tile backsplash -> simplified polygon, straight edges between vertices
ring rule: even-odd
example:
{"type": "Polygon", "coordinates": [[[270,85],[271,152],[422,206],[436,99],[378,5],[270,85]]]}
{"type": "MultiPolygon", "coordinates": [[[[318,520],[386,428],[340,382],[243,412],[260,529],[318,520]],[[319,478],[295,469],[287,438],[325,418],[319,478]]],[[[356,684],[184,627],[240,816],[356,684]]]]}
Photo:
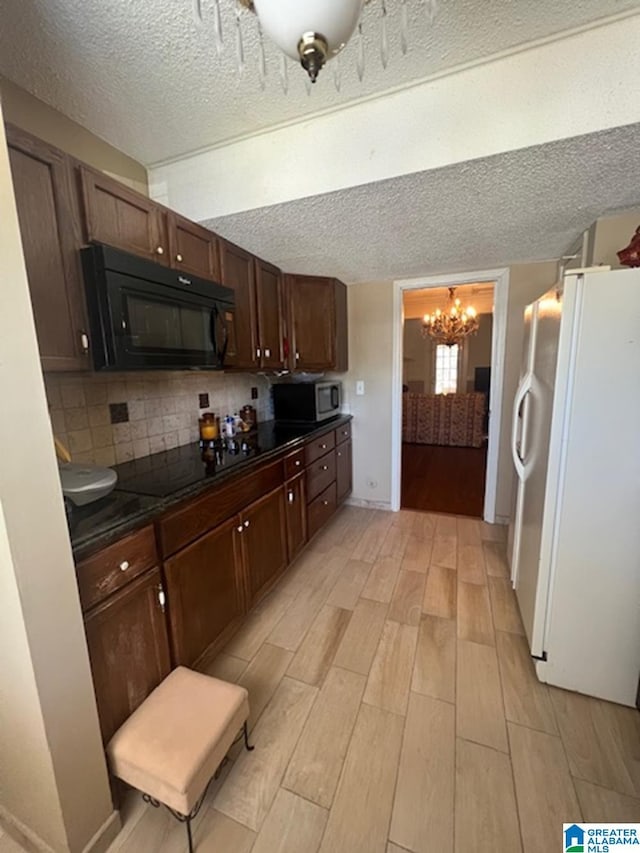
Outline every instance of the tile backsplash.
{"type": "Polygon", "coordinates": [[[158,373],[76,374],[45,374],[45,383],[53,432],[69,450],[74,461],[110,466],[198,440],[198,416],[202,410],[211,410],[221,417],[238,411],[249,402],[256,407],[259,421],[271,419],[272,411],[269,379],[264,376],[199,372],[163,372],[158,373]],[[252,400],[251,388],[258,388],[258,400],[252,400]]]}

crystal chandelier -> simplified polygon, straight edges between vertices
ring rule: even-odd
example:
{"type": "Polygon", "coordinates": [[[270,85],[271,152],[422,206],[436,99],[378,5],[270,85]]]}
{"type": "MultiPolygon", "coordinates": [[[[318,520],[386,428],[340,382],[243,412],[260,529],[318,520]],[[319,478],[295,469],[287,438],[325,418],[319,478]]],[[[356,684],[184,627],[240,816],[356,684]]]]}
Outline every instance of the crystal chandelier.
{"type": "MultiPolygon", "coordinates": [[[[328,61],[339,55],[355,33],[358,40],[356,66],[359,81],[363,79],[365,66],[362,12],[364,7],[375,3],[379,9],[380,53],[381,64],[386,68],[389,57],[389,20],[388,7],[394,0],[193,0],[196,20],[204,24],[204,12],[211,11],[214,43],[219,57],[222,52],[224,42],[221,9],[222,4],[232,5],[235,15],[235,48],[238,74],[242,74],[245,66],[245,40],[242,29],[249,25],[256,26],[258,35],[257,62],[260,85],[264,90],[267,68],[263,32],[282,52],[280,66],[280,79],[284,92],[288,91],[287,57],[300,63],[308,75],[308,81],[315,83],[321,70],[328,61]]],[[[423,8],[432,24],[437,10],[437,0],[397,0],[399,7],[401,51],[406,54],[409,43],[409,6],[414,2],[423,8]]],[[[340,68],[336,60],[334,75],[335,88],[340,91],[340,68]]]]}
{"type": "Polygon", "coordinates": [[[476,310],[472,306],[462,307],[460,299],[455,297],[455,287],[449,287],[449,307],[444,311],[438,309],[433,313],[424,315],[422,325],[422,333],[425,338],[431,338],[440,344],[451,346],[459,344],[468,336],[477,332],[479,327],[479,323],[476,310]]]}

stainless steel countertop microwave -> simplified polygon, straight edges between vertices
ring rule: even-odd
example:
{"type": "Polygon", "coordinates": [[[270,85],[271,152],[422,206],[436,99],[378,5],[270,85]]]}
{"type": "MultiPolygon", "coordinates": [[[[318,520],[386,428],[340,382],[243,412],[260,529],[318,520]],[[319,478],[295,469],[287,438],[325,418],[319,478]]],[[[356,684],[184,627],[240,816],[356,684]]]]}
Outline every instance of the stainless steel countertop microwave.
{"type": "Polygon", "coordinates": [[[318,423],[340,414],[342,403],[342,383],[338,381],[317,381],[315,382],[290,382],[273,385],[272,389],[275,419],[278,423],[289,424],[297,424],[318,423]]]}
{"type": "Polygon", "coordinates": [[[95,368],[121,370],[160,369],[223,369],[229,341],[234,340],[234,291],[220,284],[184,274],[161,265],[103,245],[94,245],[81,251],[91,335],[91,346],[95,368]]]}

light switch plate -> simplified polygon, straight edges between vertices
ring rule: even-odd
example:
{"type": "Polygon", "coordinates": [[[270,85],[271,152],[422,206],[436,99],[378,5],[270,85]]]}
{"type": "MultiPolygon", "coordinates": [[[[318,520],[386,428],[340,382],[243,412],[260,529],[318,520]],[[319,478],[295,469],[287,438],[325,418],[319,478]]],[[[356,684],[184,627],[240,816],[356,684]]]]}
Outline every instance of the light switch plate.
{"type": "Polygon", "coordinates": [[[364,395],[365,393],[365,385],[364,381],[360,380],[356,381],[356,395],[364,395]]]}

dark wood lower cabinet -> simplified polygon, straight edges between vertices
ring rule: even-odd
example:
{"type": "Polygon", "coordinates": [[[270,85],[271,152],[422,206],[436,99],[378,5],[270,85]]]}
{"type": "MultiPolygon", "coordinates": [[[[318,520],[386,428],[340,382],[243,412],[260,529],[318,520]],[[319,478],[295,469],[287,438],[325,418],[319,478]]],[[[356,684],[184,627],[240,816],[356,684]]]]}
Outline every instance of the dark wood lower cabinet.
{"type": "Polygon", "coordinates": [[[287,556],[285,508],[283,491],[281,487],[251,505],[241,516],[242,532],[241,537],[247,609],[256,603],[285,569],[288,563],[287,556]]]}
{"type": "Polygon", "coordinates": [[[337,446],[335,453],[336,459],[336,479],[337,501],[339,505],[348,495],[352,489],[352,442],[349,440],[337,446]]]}
{"type": "Polygon", "coordinates": [[[336,489],[335,481],[317,497],[308,504],[307,513],[308,536],[311,538],[326,524],[336,510],[337,506],[336,489]]]}
{"type": "Polygon", "coordinates": [[[288,556],[290,563],[306,544],[307,536],[306,500],[305,477],[304,473],[287,482],[285,486],[285,498],[288,556]]]}
{"type": "Polygon", "coordinates": [[[225,644],[247,613],[269,590],[307,543],[329,520],[351,488],[351,440],[331,430],[294,451],[183,504],[155,522],[82,559],[77,565],[79,587],[85,611],[85,626],[101,728],[105,743],[175,665],[204,668],[225,644]],[[162,572],[157,566],[156,536],[164,559],[162,572]]]}
{"type": "Polygon", "coordinates": [[[171,670],[166,621],[159,597],[161,578],[159,568],[153,568],[85,614],[85,628],[103,740],[107,742],[119,727],[171,670]]]}
{"type": "Polygon", "coordinates": [[[165,562],[164,566],[170,619],[173,660],[176,665],[191,666],[245,611],[244,603],[241,554],[238,530],[240,519],[236,516],[212,530],[165,562]]]}

